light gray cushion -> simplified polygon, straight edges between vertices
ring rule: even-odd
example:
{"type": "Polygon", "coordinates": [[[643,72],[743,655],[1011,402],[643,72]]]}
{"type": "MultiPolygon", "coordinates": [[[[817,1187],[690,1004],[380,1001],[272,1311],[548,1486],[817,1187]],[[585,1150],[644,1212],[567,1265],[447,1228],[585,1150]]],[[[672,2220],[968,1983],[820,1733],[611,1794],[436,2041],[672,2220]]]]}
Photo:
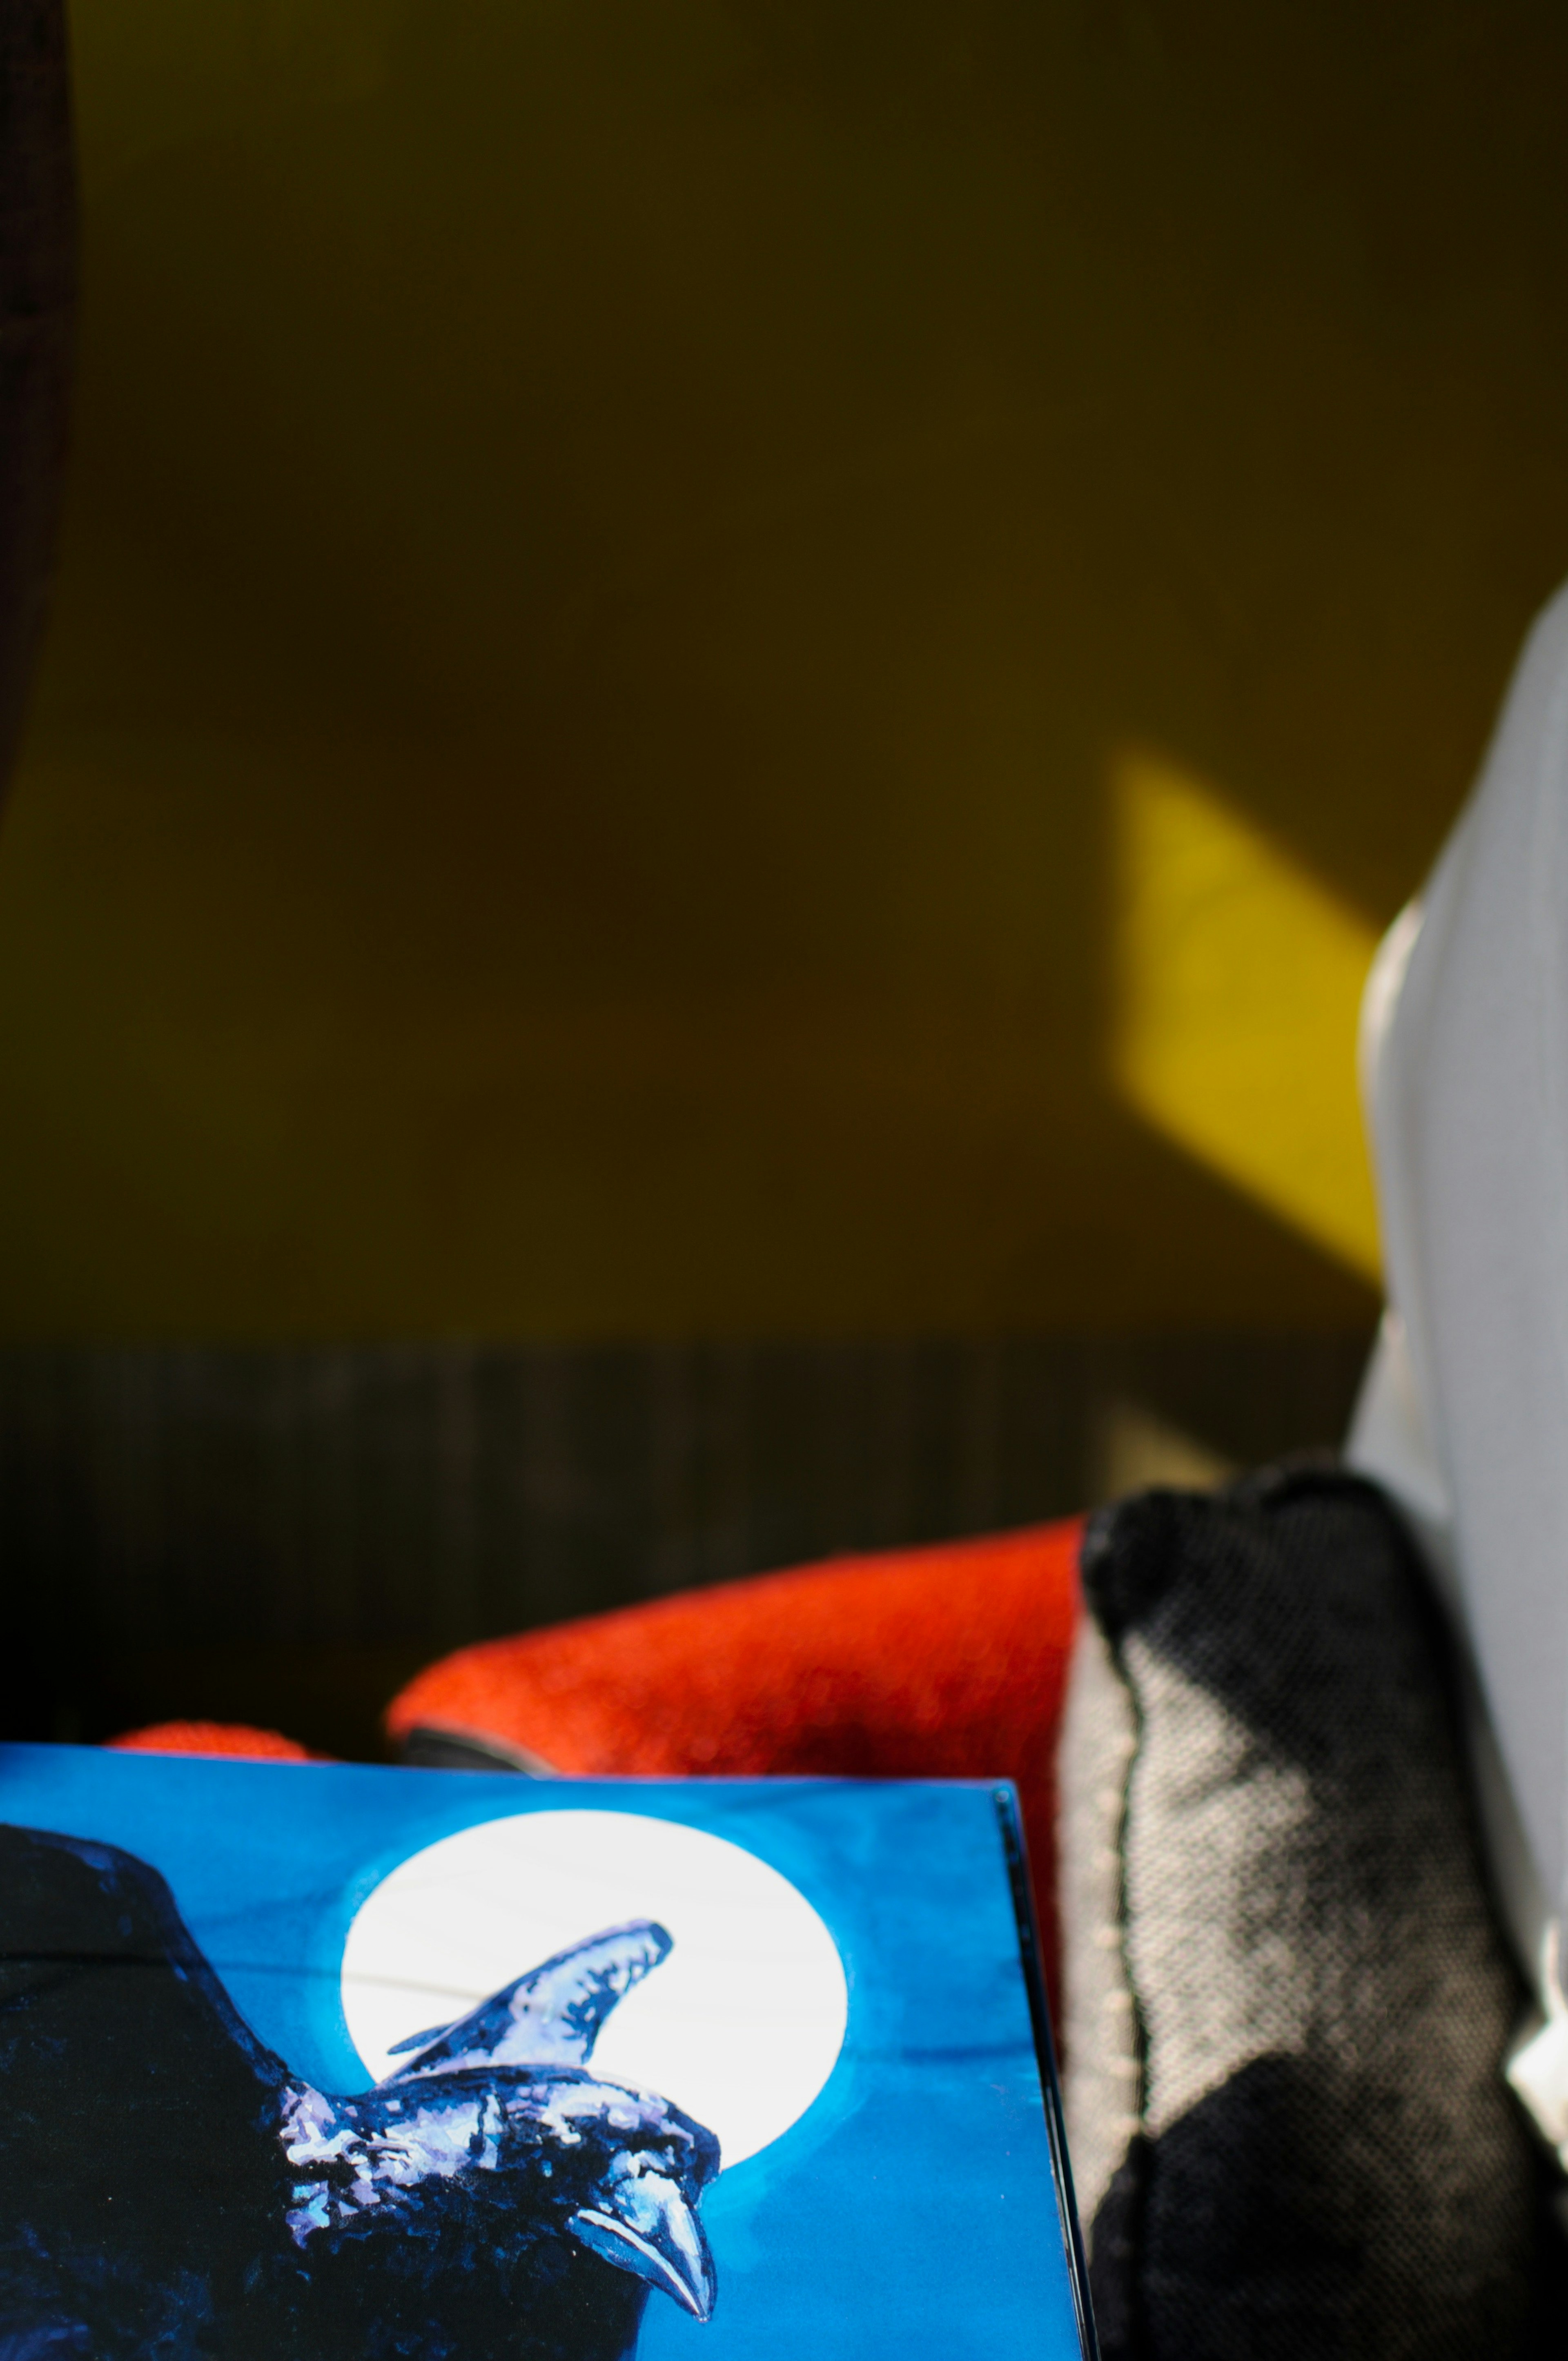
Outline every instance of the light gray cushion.
{"type": "Polygon", "coordinates": [[[1329,1468],[1266,1473],[1213,1496],[1152,1491],[1102,1513],[1090,1527],[1082,1565],[1090,1615],[1077,1653],[1061,1742],[1066,2108],[1104,2361],[1326,2361],[1503,2360],[1535,2349],[1545,2267],[1540,2166],[1499,2070],[1522,1995],[1494,1922],[1479,1862],[1441,1629],[1401,1529],[1373,1487],[1329,1468]]]}

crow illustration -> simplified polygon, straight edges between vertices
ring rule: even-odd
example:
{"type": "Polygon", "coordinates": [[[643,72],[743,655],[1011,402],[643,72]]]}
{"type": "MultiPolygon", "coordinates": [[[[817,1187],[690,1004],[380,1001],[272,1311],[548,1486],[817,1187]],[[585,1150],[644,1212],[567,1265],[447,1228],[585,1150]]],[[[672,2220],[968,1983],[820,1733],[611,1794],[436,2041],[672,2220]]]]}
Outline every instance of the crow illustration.
{"type": "Polygon", "coordinates": [[[316,2091],[257,2040],[185,1927],[161,1876],[130,1853],[82,1838],[0,1826],[0,2361],[621,2361],[633,2351],[648,2295],[660,2290],[701,2321],[714,2305],[714,2270],[696,2209],[720,2160],[716,2137],[659,2096],[598,2080],[587,2064],[602,2025],[619,2000],[668,1954],[671,1937],[649,1920],[602,1932],[536,1967],[460,2019],[400,2045],[406,2061],[372,2090],[347,2097],[316,2091]]]}

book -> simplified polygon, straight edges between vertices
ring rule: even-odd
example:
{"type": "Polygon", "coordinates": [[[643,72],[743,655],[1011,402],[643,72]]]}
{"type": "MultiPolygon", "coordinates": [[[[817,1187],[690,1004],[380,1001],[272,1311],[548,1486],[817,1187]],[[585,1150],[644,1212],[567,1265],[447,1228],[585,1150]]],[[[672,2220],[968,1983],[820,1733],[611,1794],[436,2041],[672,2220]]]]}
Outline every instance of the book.
{"type": "Polygon", "coordinates": [[[177,1759],[66,1747],[0,1746],[0,2352],[10,2361],[1057,2361],[1091,2354],[1091,2335],[1012,1790],[969,1784],[838,1781],[542,1781],[462,1772],[177,1759]]]}

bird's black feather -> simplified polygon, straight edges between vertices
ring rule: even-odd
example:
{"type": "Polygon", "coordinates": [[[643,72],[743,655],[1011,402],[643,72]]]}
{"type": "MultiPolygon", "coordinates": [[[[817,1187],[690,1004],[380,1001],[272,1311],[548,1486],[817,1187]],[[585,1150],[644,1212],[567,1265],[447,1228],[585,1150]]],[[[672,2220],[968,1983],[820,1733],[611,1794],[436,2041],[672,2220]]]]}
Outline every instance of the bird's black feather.
{"type": "Polygon", "coordinates": [[[380,2087],[347,2097],[317,2092],[255,2037],[190,1935],[161,1877],[134,1856],[84,1839],[0,1827],[0,2361],[625,2361],[652,2288],[706,2317],[714,2284],[695,2208],[719,2159],[713,2136],[660,2098],[598,2081],[585,2060],[612,2000],[668,1950],[669,1937],[643,1924],[590,1938],[496,1995],[380,2087]]]}

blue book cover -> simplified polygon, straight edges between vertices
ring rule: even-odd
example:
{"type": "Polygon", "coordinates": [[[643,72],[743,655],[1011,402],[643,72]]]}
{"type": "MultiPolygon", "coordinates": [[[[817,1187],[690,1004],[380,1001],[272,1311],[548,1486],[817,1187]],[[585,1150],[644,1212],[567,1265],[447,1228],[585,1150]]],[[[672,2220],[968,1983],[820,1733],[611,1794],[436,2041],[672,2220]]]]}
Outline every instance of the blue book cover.
{"type": "Polygon", "coordinates": [[[1069,2361],[1091,2347],[1010,1790],[952,1783],[526,1781],[481,1773],[184,1760],[18,1744],[0,1748],[0,2361],[1069,2361]]]}

